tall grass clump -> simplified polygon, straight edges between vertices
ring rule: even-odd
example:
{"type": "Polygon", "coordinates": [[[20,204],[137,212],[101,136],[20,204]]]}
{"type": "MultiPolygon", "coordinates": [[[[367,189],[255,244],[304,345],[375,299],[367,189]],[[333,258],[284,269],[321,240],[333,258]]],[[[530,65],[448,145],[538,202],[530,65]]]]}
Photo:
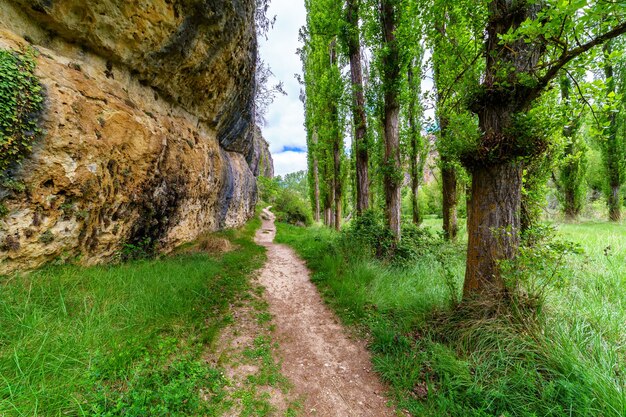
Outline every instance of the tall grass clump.
{"type": "Polygon", "coordinates": [[[313,278],[327,301],[346,323],[355,325],[368,340],[376,370],[390,385],[398,406],[416,416],[534,416],[609,416],[626,416],[626,331],[623,326],[626,321],[626,226],[611,228],[604,224],[560,226],[557,230],[541,227],[526,236],[524,246],[518,259],[502,266],[507,282],[507,292],[498,296],[460,300],[464,267],[464,245],[446,243],[423,230],[403,244],[411,248],[407,258],[387,244],[387,231],[374,214],[368,214],[339,233],[320,228],[296,229],[279,224],[278,240],[293,246],[306,260],[313,272],[313,278]]]}
{"type": "Polygon", "coordinates": [[[73,266],[50,267],[24,275],[2,277],[0,284],[0,415],[7,416],[92,416],[135,416],[214,415],[218,410],[225,380],[219,371],[202,360],[202,353],[228,319],[229,304],[248,289],[248,275],[262,264],[265,252],[251,241],[260,221],[256,220],[243,229],[220,234],[236,245],[236,250],[217,255],[188,249],[183,254],[157,259],[135,261],[119,265],[84,268],[73,266]]]}

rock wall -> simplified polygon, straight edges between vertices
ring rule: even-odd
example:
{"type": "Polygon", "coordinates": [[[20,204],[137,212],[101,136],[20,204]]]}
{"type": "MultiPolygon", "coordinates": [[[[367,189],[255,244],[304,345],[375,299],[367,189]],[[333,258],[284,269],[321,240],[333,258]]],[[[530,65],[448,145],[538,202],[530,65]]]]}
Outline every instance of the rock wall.
{"type": "Polygon", "coordinates": [[[274,178],[274,172],[273,159],[270,151],[268,142],[263,137],[261,130],[257,125],[254,130],[254,145],[252,162],[250,166],[256,177],[261,176],[269,178],[274,178]]]}
{"type": "Polygon", "coordinates": [[[158,250],[167,251],[208,231],[240,225],[252,216],[256,199],[256,178],[263,145],[255,138],[253,120],[254,71],[256,48],[253,0],[0,0],[0,48],[23,51],[30,47],[38,50],[37,74],[47,94],[42,124],[45,134],[35,146],[31,156],[8,174],[27,186],[24,192],[0,188],[0,199],[10,212],[0,220],[0,274],[36,267],[50,261],[78,258],[83,265],[104,262],[116,255],[125,244],[142,245],[155,243],[158,250]]]}

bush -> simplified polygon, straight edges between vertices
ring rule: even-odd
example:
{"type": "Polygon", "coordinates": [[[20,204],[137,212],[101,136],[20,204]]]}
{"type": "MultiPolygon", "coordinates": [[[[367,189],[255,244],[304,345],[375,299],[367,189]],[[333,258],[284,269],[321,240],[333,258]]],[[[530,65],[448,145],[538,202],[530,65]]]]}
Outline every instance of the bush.
{"type": "Polygon", "coordinates": [[[346,248],[359,248],[357,256],[374,257],[382,260],[386,260],[401,266],[407,264],[436,247],[437,240],[429,228],[418,227],[411,223],[403,223],[402,228],[402,238],[399,243],[395,243],[393,234],[386,224],[382,214],[371,210],[353,221],[343,232],[342,237],[343,243],[346,248]]]}
{"type": "MultiPolygon", "coordinates": [[[[283,181],[280,176],[273,178],[259,177],[257,181],[259,192],[259,201],[272,205],[272,210],[276,215],[278,221],[294,225],[303,226],[310,226],[313,222],[311,210],[305,196],[298,189],[302,187],[296,182],[292,181],[283,181]]],[[[292,178],[289,174],[286,178],[292,178]]]]}
{"type": "Polygon", "coordinates": [[[296,193],[287,189],[282,189],[274,202],[273,210],[276,215],[278,221],[288,223],[293,225],[308,226],[313,223],[312,215],[306,202],[296,193]]]}

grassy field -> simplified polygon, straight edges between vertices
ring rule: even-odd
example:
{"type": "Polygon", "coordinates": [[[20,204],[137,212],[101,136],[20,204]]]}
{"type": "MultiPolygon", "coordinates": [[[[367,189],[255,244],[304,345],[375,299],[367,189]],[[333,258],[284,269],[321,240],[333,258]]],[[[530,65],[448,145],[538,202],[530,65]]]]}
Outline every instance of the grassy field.
{"type": "MultiPolygon", "coordinates": [[[[356,326],[369,341],[376,369],[390,385],[399,406],[417,416],[492,416],[501,417],[524,416],[590,416],[617,417],[626,415],[626,255],[626,226],[603,223],[557,225],[557,237],[579,243],[584,253],[577,254],[572,246],[556,241],[547,241],[528,251],[512,271],[511,277],[523,277],[521,288],[531,288],[540,297],[524,299],[524,291],[516,303],[503,305],[491,300],[475,301],[457,306],[454,301],[460,290],[464,269],[464,244],[435,243],[432,249],[407,266],[400,267],[364,255],[356,243],[347,241],[344,235],[321,228],[302,229],[280,223],[277,240],[292,246],[304,257],[314,273],[314,280],[329,303],[346,323],[356,326]]],[[[437,220],[427,220],[426,225],[441,229],[437,220]]]]}
{"type": "Polygon", "coordinates": [[[230,304],[249,289],[249,275],[265,260],[264,250],[251,241],[260,222],[256,219],[242,230],[223,233],[219,237],[229,239],[237,249],[218,256],[195,250],[156,260],[137,261],[115,266],[84,268],[69,266],[47,268],[27,275],[0,278],[0,416],[159,416],[218,415],[224,404],[224,378],[220,370],[209,366],[202,357],[220,329],[232,319],[228,313],[230,304]]]}

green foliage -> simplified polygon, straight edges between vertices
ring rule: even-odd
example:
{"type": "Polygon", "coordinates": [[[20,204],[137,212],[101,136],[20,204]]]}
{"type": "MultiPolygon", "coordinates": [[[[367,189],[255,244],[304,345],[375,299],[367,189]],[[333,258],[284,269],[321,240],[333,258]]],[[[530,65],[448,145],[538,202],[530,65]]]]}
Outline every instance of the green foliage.
{"type": "Polygon", "coordinates": [[[222,415],[226,382],[222,370],[205,362],[206,346],[211,344],[221,328],[229,322],[227,315],[231,305],[249,289],[249,276],[264,262],[264,250],[251,241],[261,221],[256,219],[243,229],[219,234],[235,243],[237,250],[218,255],[197,252],[182,254],[157,260],[130,262],[122,265],[82,268],[73,266],[51,267],[24,275],[0,278],[0,373],[0,415],[12,416],[25,415],[163,416],[222,415]]]}
{"type": "Polygon", "coordinates": [[[274,202],[280,193],[281,191],[280,177],[269,178],[262,176],[258,176],[257,181],[259,200],[265,202],[274,202]]]}
{"type": "Polygon", "coordinates": [[[120,251],[119,255],[120,261],[125,262],[134,260],[149,259],[156,257],[156,251],[155,244],[150,237],[146,237],[135,244],[129,243],[125,243],[120,251]]]}
{"type": "Polygon", "coordinates": [[[369,210],[356,219],[342,232],[340,244],[346,248],[346,252],[351,252],[349,248],[359,248],[350,256],[366,257],[373,257],[383,261],[390,262],[398,266],[409,265],[422,255],[438,247],[439,241],[428,228],[418,227],[411,223],[402,223],[402,238],[400,242],[396,242],[381,213],[369,210]]]}
{"type": "Polygon", "coordinates": [[[308,204],[298,193],[294,192],[289,189],[284,189],[277,198],[273,207],[276,217],[278,221],[296,225],[308,226],[313,223],[312,215],[308,204]]]}
{"type": "Polygon", "coordinates": [[[265,204],[272,205],[272,210],[275,214],[278,221],[296,225],[311,225],[313,221],[311,210],[307,201],[307,177],[306,172],[303,171],[287,175],[284,180],[280,176],[273,178],[258,177],[259,193],[259,200],[265,204]]]}
{"type": "Polygon", "coordinates": [[[34,56],[34,51],[30,50],[24,54],[0,49],[0,175],[14,164],[19,162],[30,152],[33,143],[41,134],[39,123],[40,116],[43,110],[44,97],[42,88],[35,74],[36,66],[34,56]]]}

